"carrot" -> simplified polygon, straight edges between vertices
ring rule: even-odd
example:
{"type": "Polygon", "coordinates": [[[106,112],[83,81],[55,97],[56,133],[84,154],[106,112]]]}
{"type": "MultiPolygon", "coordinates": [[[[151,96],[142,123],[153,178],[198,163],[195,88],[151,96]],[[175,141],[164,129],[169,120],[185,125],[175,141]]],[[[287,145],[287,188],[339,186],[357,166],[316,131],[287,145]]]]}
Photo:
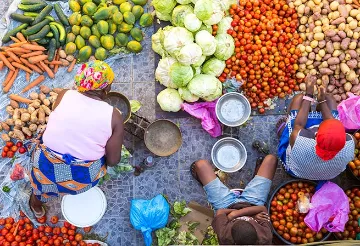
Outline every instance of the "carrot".
{"type": "Polygon", "coordinates": [[[9,97],[10,99],[15,101],[29,104],[33,102],[32,100],[22,97],[16,94],[10,94],[9,97]]]}
{"type": "Polygon", "coordinates": [[[9,69],[15,71],[15,69],[11,64],[7,58],[2,54],[0,52],[0,58],[9,69]]]}
{"type": "Polygon", "coordinates": [[[41,75],[38,77],[25,87],[22,91],[22,93],[23,93],[34,87],[39,84],[45,80],[45,76],[43,75],[41,75]]]}
{"type": "Polygon", "coordinates": [[[33,64],[37,63],[44,60],[48,58],[48,55],[39,55],[37,56],[36,56],[28,58],[28,61],[33,64]]]}
{"type": "Polygon", "coordinates": [[[11,40],[15,42],[16,43],[22,42],[20,40],[12,36],[10,36],[11,40]]]}
{"type": "Polygon", "coordinates": [[[57,61],[61,63],[61,64],[57,65],[55,65],[54,72],[56,74],[58,70],[59,66],[60,65],[62,65],[62,63],[63,62],[59,61],[60,55],[59,57],[59,53],[61,49],[60,47],[57,51],[55,58],[55,61],[57,61]]]}
{"type": "Polygon", "coordinates": [[[13,62],[15,61],[11,58],[7,58],[10,63],[13,62]]]}
{"type": "Polygon", "coordinates": [[[50,78],[54,78],[55,76],[53,72],[44,62],[40,61],[40,65],[43,67],[50,78]]]}
{"type": "Polygon", "coordinates": [[[32,70],[25,66],[19,63],[15,62],[13,62],[12,65],[17,68],[22,69],[22,70],[31,74],[32,72],[32,70]]]}
{"type": "Polygon", "coordinates": [[[22,58],[28,58],[33,56],[42,55],[43,53],[43,51],[33,51],[35,52],[31,52],[26,54],[21,55],[22,58]]]}
{"type": "Polygon", "coordinates": [[[6,49],[6,51],[10,51],[14,53],[20,52],[25,53],[29,53],[32,51],[19,47],[13,47],[6,49]]]}
{"type": "Polygon", "coordinates": [[[21,41],[21,42],[10,44],[9,47],[21,47],[22,45],[27,43],[27,41],[21,41]]]}
{"type": "Polygon", "coordinates": [[[3,68],[3,64],[4,65],[3,61],[0,61],[0,72],[3,68]]]}
{"type": "Polygon", "coordinates": [[[27,41],[23,34],[20,32],[19,31],[16,35],[17,38],[21,41],[27,41]]]}
{"type": "Polygon", "coordinates": [[[27,59],[23,58],[21,58],[19,59],[23,62],[22,63],[36,72],[40,74],[43,74],[43,72],[39,67],[34,64],[30,64],[27,59]]]}
{"type": "Polygon", "coordinates": [[[54,60],[50,62],[47,60],[43,61],[47,64],[54,65],[61,65],[62,63],[63,62],[54,60]]]}
{"type": "Polygon", "coordinates": [[[74,59],[71,63],[69,67],[68,68],[67,72],[71,72],[74,68],[76,61],[76,59],[74,59]]]}
{"type": "Polygon", "coordinates": [[[31,44],[36,45],[38,45],[37,42],[33,41],[31,41],[31,44]]]}
{"type": "Polygon", "coordinates": [[[4,92],[7,93],[9,91],[13,84],[19,72],[19,69],[16,69],[12,77],[11,78],[8,82],[3,89],[4,92]]]}
{"type": "Polygon", "coordinates": [[[30,80],[30,73],[26,72],[26,81],[29,82],[30,80]]]}
{"type": "Polygon", "coordinates": [[[8,74],[7,75],[7,76],[2,84],[2,86],[6,86],[6,85],[10,80],[12,77],[14,73],[14,71],[13,70],[9,70],[8,74]]]}
{"type": "Polygon", "coordinates": [[[6,52],[10,58],[11,58],[15,61],[19,63],[21,63],[20,59],[12,52],[10,51],[6,51],[6,52]]]}
{"type": "Polygon", "coordinates": [[[31,44],[24,44],[20,47],[30,50],[40,51],[38,50],[42,51],[47,50],[42,46],[31,44]]]}

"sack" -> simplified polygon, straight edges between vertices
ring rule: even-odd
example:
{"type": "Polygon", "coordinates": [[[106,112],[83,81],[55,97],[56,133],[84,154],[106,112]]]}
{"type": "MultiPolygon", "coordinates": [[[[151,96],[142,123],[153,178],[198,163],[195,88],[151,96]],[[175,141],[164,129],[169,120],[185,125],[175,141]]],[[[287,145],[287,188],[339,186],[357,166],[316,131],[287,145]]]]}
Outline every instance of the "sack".
{"type": "Polygon", "coordinates": [[[349,97],[349,98],[343,101],[339,104],[337,108],[339,113],[340,120],[343,124],[346,129],[349,130],[355,130],[360,129],[360,96],[356,96],[352,93],[348,93],[349,97]]]}
{"type": "Polygon", "coordinates": [[[158,195],[150,200],[142,200],[140,199],[132,200],[131,204],[130,213],[130,221],[134,228],[141,231],[144,237],[145,245],[150,246],[152,243],[152,238],[151,231],[159,229],[165,227],[168,221],[169,214],[170,210],[170,207],[166,199],[162,195],[158,195]]]}
{"type": "Polygon", "coordinates": [[[331,232],[340,232],[344,231],[346,222],[348,221],[348,215],[350,211],[349,206],[348,198],[342,189],[337,185],[329,181],[328,181],[317,191],[315,193],[311,199],[312,207],[309,212],[305,217],[304,221],[309,228],[314,231],[319,232],[323,227],[331,232]]]}

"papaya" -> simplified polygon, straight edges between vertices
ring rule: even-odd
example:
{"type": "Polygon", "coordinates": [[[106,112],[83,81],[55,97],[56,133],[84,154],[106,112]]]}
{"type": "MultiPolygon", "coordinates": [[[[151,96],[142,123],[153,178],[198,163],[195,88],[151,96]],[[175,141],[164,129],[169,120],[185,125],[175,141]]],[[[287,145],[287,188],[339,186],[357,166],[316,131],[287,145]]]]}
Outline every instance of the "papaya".
{"type": "Polygon", "coordinates": [[[118,26],[118,32],[122,33],[126,33],[130,32],[130,31],[133,27],[133,25],[130,25],[124,22],[123,22],[119,25],[118,26]]]}
{"type": "Polygon", "coordinates": [[[116,14],[114,13],[119,12],[119,8],[115,5],[112,5],[107,8],[110,10],[110,16],[113,16],[113,14],[116,14]]]}
{"type": "Polygon", "coordinates": [[[130,34],[133,38],[135,40],[139,42],[141,42],[143,39],[143,33],[140,29],[135,27],[136,28],[131,29],[130,34]]]}
{"type": "Polygon", "coordinates": [[[93,0],[94,3],[98,5],[102,3],[106,3],[106,0],[93,0]]]}
{"type": "Polygon", "coordinates": [[[91,28],[91,30],[92,34],[96,36],[98,38],[102,37],[101,36],[101,35],[98,29],[97,25],[93,25],[91,28]]]}
{"type": "Polygon", "coordinates": [[[79,48],[79,50],[83,47],[85,46],[85,40],[81,37],[83,36],[77,35],[75,41],[75,43],[78,50],[79,48]]]}
{"type": "Polygon", "coordinates": [[[97,23],[97,28],[100,34],[103,35],[108,34],[109,30],[109,25],[107,21],[101,20],[97,23]]]}
{"type": "Polygon", "coordinates": [[[128,0],[112,0],[113,4],[119,5],[127,1],[128,0]]]}
{"type": "Polygon", "coordinates": [[[104,4],[103,2],[101,3],[97,6],[97,10],[101,9],[99,8],[107,7],[107,5],[104,1],[104,4]]]}
{"type": "Polygon", "coordinates": [[[134,25],[135,21],[135,17],[133,13],[131,12],[126,12],[123,14],[124,20],[127,24],[134,25]]]}
{"type": "Polygon", "coordinates": [[[68,33],[66,37],[66,43],[73,42],[74,42],[76,37],[74,33],[68,33]]]}
{"type": "Polygon", "coordinates": [[[68,55],[74,54],[76,51],[77,46],[74,44],[76,43],[70,42],[66,44],[65,49],[65,53],[68,55]]]}
{"type": "Polygon", "coordinates": [[[98,37],[94,35],[91,35],[89,38],[89,43],[95,48],[99,48],[101,45],[100,41],[98,37]]]}
{"type": "Polygon", "coordinates": [[[91,36],[91,32],[90,28],[86,26],[82,26],[80,30],[80,34],[82,38],[83,37],[85,39],[87,39],[91,36]]]}
{"type": "Polygon", "coordinates": [[[120,7],[120,12],[124,14],[126,12],[130,12],[132,10],[132,6],[131,3],[127,2],[125,2],[121,4],[120,7]]]}
{"type": "Polygon", "coordinates": [[[122,33],[118,33],[115,38],[115,42],[117,46],[124,47],[126,46],[128,42],[129,42],[128,37],[126,34],[122,33]]]}
{"type": "Polygon", "coordinates": [[[79,3],[75,0],[70,0],[69,3],[69,8],[74,12],[79,12],[81,9],[81,7],[79,3]]]}
{"type": "Polygon", "coordinates": [[[101,44],[105,49],[110,50],[114,47],[115,43],[114,42],[114,38],[113,36],[108,34],[109,35],[102,36],[100,39],[101,44]]]}
{"type": "Polygon", "coordinates": [[[139,5],[144,6],[147,2],[147,0],[131,0],[135,5],[139,5]]]}
{"type": "Polygon", "coordinates": [[[81,6],[82,5],[83,5],[89,2],[92,2],[92,0],[78,0],[81,6]]]}
{"type": "Polygon", "coordinates": [[[80,62],[84,62],[88,60],[91,55],[92,51],[91,47],[89,46],[85,46],[83,47],[79,50],[78,57],[78,61],[80,62]]]}
{"type": "Polygon", "coordinates": [[[100,47],[96,49],[95,54],[96,55],[94,55],[97,60],[105,60],[107,57],[107,52],[104,48],[100,47]]]}
{"type": "Polygon", "coordinates": [[[84,4],[82,8],[82,12],[86,15],[92,16],[96,11],[97,9],[97,5],[95,3],[91,2],[88,2],[84,4]]]}
{"type": "Polygon", "coordinates": [[[109,8],[107,7],[103,7],[99,9],[98,9],[93,16],[94,21],[105,20],[109,18],[111,13],[109,8]]]}
{"type": "Polygon", "coordinates": [[[73,25],[71,29],[72,31],[72,33],[76,34],[74,35],[79,35],[81,27],[77,25],[73,25]]]}
{"type": "Polygon", "coordinates": [[[76,12],[72,14],[71,14],[68,19],[69,22],[71,26],[76,25],[80,25],[81,21],[81,14],[77,12],[76,12]]]}
{"type": "Polygon", "coordinates": [[[110,34],[114,34],[115,33],[117,29],[117,25],[111,20],[109,21],[108,22],[109,28],[109,32],[110,34]]]}
{"type": "Polygon", "coordinates": [[[91,27],[93,24],[93,20],[87,15],[83,15],[81,18],[81,25],[84,26],[91,27]]]}
{"type": "Polygon", "coordinates": [[[132,9],[132,12],[135,17],[136,20],[140,19],[140,18],[143,14],[144,13],[144,9],[140,6],[139,5],[135,5],[132,9]]]}
{"type": "Polygon", "coordinates": [[[123,16],[121,12],[119,12],[115,13],[112,17],[112,19],[113,23],[117,24],[121,24],[123,21],[123,16]]]}
{"type": "Polygon", "coordinates": [[[150,13],[146,13],[142,15],[139,21],[140,26],[145,27],[151,26],[153,23],[153,17],[150,13]]]}
{"type": "Polygon", "coordinates": [[[134,40],[130,41],[127,45],[127,49],[132,52],[137,53],[141,52],[142,51],[142,47],[140,43],[137,41],[134,40]]]}

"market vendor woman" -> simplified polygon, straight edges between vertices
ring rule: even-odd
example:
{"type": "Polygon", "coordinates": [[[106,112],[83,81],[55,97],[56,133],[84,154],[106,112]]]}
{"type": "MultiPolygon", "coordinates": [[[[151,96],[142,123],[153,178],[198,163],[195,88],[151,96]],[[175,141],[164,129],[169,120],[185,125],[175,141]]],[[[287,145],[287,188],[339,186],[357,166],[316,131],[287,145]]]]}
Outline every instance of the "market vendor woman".
{"type": "Polygon", "coordinates": [[[77,194],[87,191],[98,183],[99,179],[105,175],[107,166],[113,166],[120,162],[123,137],[123,120],[120,112],[104,101],[105,96],[110,90],[114,75],[112,70],[106,62],[94,61],[82,65],[74,78],[77,90],[64,90],[59,94],[54,106],[54,110],[51,114],[45,131],[42,138],[43,143],[36,146],[32,153],[32,159],[33,165],[30,177],[33,190],[30,200],[30,206],[36,217],[41,217],[46,214],[42,204],[62,194],[77,194]]]}
{"type": "Polygon", "coordinates": [[[292,100],[289,106],[289,114],[286,122],[279,122],[278,127],[278,132],[280,139],[278,154],[284,165],[285,170],[291,175],[300,178],[312,180],[329,180],[334,178],[345,170],[346,166],[354,157],[355,141],[350,134],[346,134],[344,126],[339,120],[336,101],[332,95],[326,94],[323,85],[319,89],[319,93],[317,103],[317,111],[311,112],[311,102],[316,102],[313,95],[316,78],[312,76],[306,76],[306,95],[300,94],[296,95],[292,100]]]}

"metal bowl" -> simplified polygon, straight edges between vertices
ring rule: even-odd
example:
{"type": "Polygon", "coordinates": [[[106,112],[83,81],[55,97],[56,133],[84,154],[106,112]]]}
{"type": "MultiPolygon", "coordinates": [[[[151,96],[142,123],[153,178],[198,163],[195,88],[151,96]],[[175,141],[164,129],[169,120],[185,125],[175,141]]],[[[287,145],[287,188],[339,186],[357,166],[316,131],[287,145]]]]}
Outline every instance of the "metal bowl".
{"type": "Polygon", "coordinates": [[[131,113],[131,109],[130,102],[127,97],[122,94],[118,92],[109,92],[106,97],[104,101],[116,108],[121,112],[124,122],[125,123],[130,119],[131,113]]]}
{"type": "Polygon", "coordinates": [[[180,148],[182,144],[182,137],[181,132],[178,126],[171,121],[167,120],[157,120],[149,125],[145,131],[144,140],[146,147],[154,154],[158,156],[163,156],[161,157],[169,156],[176,152],[180,148]]]}
{"type": "Polygon", "coordinates": [[[214,164],[217,168],[225,172],[230,173],[235,172],[241,169],[245,165],[247,158],[247,154],[245,146],[238,140],[230,137],[226,137],[217,141],[214,145],[211,152],[211,157],[214,164]]]}
{"type": "Polygon", "coordinates": [[[246,97],[239,93],[235,92],[227,93],[220,97],[216,104],[216,115],[220,122],[226,126],[235,127],[239,126],[245,123],[249,118],[251,113],[251,109],[250,104],[246,97]]]}

